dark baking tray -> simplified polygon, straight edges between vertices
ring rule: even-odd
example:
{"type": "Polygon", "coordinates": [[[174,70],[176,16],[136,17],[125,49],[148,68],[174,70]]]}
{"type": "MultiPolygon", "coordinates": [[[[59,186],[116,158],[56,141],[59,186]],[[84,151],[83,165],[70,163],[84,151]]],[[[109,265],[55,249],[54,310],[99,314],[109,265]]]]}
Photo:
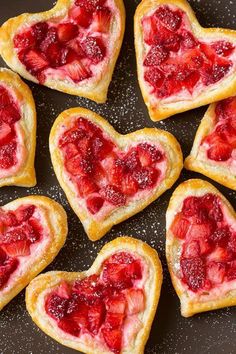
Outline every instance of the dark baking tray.
{"type": "MultiPolygon", "coordinates": [[[[46,270],[55,270],[78,271],[87,269],[92,263],[102,245],[120,235],[131,235],[147,242],[159,252],[164,269],[164,281],[159,306],[145,351],[146,354],[196,354],[201,353],[218,354],[225,353],[230,354],[236,353],[236,308],[228,308],[195,316],[189,319],[182,318],[180,314],[179,302],[171,284],[166,265],[164,248],[165,242],[165,213],[171,194],[176,186],[184,180],[194,177],[206,178],[196,173],[191,173],[183,170],[181,176],[172,189],[163,195],[142,212],[115,227],[101,240],[95,243],[89,241],[82,227],[80,222],[71,209],[55,177],[49,155],[48,138],[51,126],[58,114],[69,107],[82,106],[87,107],[102,115],[121,133],[127,133],[146,126],[150,127],[155,126],[169,131],[175,135],[181,144],[185,156],[189,153],[197,127],[205,111],[206,107],[187,112],[155,124],[150,120],[138,86],[133,39],[133,16],[139,1],[127,0],[125,4],[127,13],[126,29],[124,42],[109,91],[107,104],[98,105],[88,100],[63,94],[28,82],[32,90],[36,102],[38,117],[37,150],[36,156],[37,186],[31,189],[11,187],[0,189],[0,203],[4,204],[16,198],[32,194],[46,195],[60,202],[65,208],[68,214],[69,224],[69,235],[65,246],[55,260],[46,270]]],[[[76,353],[76,351],[62,346],[47,336],[34,325],[26,311],[24,299],[24,290],[0,313],[0,354],[35,354],[76,353]]],[[[201,24],[205,26],[222,26],[236,29],[236,1],[224,0],[196,0],[190,2],[196,12],[201,24]]],[[[55,1],[51,0],[9,0],[0,0],[0,23],[23,12],[36,12],[50,9],[55,1]]],[[[220,191],[235,205],[236,198],[235,193],[213,182],[220,191]]]]}

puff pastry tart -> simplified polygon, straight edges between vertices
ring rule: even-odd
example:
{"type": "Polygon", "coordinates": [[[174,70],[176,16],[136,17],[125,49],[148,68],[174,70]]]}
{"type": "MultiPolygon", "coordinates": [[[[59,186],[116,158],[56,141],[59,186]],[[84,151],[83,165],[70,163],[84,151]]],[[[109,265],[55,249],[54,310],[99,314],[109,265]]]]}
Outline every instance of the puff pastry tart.
{"type": "Polygon", "coordinates": [[[29,196],[23,198],[17,199],[0,208],[0,310],[10,301],[37,275],[49,264],[51,263],[63,245],[67,234],[67,218],[64,209],[56,202],[46,197],[38,196],[29,196]]]}
{"type": "Polygon", "coordinates": [[[18,75],[6,69],[0,68],[0,187],[12,185],[32,187],[36,184],[34,165],[36,138],[36,113],[34,101],[29,87],[20,79],[18,75]]]}
{"type": "Polygon", "coordinates": [[[115,225],[140,211],[157,198],[165,191],[172,186],[177,179],[182,168],[182,154],[179,144],[171,134],[161,130],[153,128],[140,130],[127,135],[122,135],[116,132],[110,124],[97,114],[89,110],[81,108],[74,108],[65,111],[59,115],[52,128],[50,135],[50,149],[52,161],[58,180],[66,194],[71,206],[80,219],[90,239],[94,241],[99,239],[115,225]]]}
{"type": "Polygon", "coordinates": [[[190,154],[185,161],[185,168],[199,172],[232,189],[236,190],[236,97],[232,97],[211,105],[204,116],[196,134],[192,150],[190,154]]]}
{"type": "Polygon", "coordinates": [[[125,12],[122,0],[58,0],[54,8],[45,12],[33,14],[23,14],[4,23],[0,29],[0,54],[8,65],[26,79],[42,84],[51,88],[71,94],[89,98],[99,103],[105,102],[108,88],[123,39],[125,20],[125,12]]]}
{"type": "Polygon", "coordinates": [[[180,299],[181,305],[181,313],[184,317],[188,317],[200,312],[236,305],[236,217],[235,212],[230,204],[218,190],[209,183],[205,181],[196,179],[187,181],[178,186],[171,198],[166,216],[167,227],[166,254],[173,285],[180,299]]]}
{"type": "Polygon", "coordinates": [[[207,29],[201,27],[187,1],[183,0],[143,0],[138,7],[135,14],[135,42],[139,82],[144,100],[148,108],[151,119],[157,121],[181,112],[223,99],[233,95],[236,89],[236,31],[216,28],[207,29]]]}
{"type": "Polygon", "coordinates": [[[91,268],[87,271],[79,273],[71,273],[59,271],[50,272],[40,275],[31,282],[26,291],[26,306],[33,320],[45,333],[64,345],[85,353],[94,353],[139,354],[144,353],[144,348],[149,335],[159,299],[162,281],[162,267],[156,251],[146,244],[131,237],[120,237],[106,244],[99,253],[91,268]]]}

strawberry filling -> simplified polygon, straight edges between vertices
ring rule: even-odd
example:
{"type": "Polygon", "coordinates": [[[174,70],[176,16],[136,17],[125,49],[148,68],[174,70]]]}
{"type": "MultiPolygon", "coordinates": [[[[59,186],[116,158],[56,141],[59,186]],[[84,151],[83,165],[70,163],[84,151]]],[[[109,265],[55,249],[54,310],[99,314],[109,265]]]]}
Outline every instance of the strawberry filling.
{"type": "Polygon", "coordinates": [[[35,215],[36,208],[32,205],[27,205],[18,208],[14,211],[6,211],[0,210],[0,290],[7,285],[9,278],[19,265],[21,259],[30,255],[31,253],[31,245],[39,242],[42,236],[42,228],[39,221],[35,215]]]}
{"type": "Polygon", "coordinates": [[[175,95],[184,95],[191,96],[200,93],[210,86],[219,82],[232,72],[235,52],[235,46],[230,42],[223,40],[209,42],[205,42],[196,38],[192,33],[190,24],[186,14],[181,10],[174,6],[163,5],[158,7],[156,11],[150,15],[146,16],[142,19],[143,35],[146,54],[143,61],[144,79],[150,88],[150,92],[158,99],[166,99],[175,95]]]}
{"type": "Polygon", "coordinates": [[[16,129],[16,123],[20,120],[21,116],[19,109],[14,99],[8,90],[8,89],[0,85],[0,170],[5,170],[9,169],[14,166],[18,164],[17,147],[18,143],[16,129]]]}
{"type": "Polygon", "coordinates": [[[132,147],[125,151],[121,151],[115,143],[96,125],[84,118],[76,118],[69,130],[64,131],[60,134],[58,144],[64,158],[65,168],[67,174],[83,204],[91,214],[95,215],[99,213],[104,215],[118,207],[126,205],[137,197],[146,193],[150,193],[164,177],[166,162],[165,154],[158,146],[148,142],[142,142],[132,147]]]}
{"type": "Polygon", "coordinates": [[[202,141],[201,144],[206,151],[207,157],[211,160],[219,162],[224,162],[228,161],[230,164],[234,158],[234,152],[236,148],[236,98],[232,97],[234,98],[229,98],[218,103],[216,105],[215,111],[214,128],[211,133],[206,136],[202,141]]]}
{"type": "Polygon", "coordinates": [[[142,261],[132,254],[125,252],[118,252],[110,257],[103,263],[101,273],[92,275],[81,280],[76,281],[72,284],[64,281],[54,290],[48,294],[45,299],[45,309],[48,315],[56,321],[60,329],[69,334],[78,337],[85,335],[90,336],[111,351],[117,354],[121,352],[125,339],[125,328],[129,328],[128,324],[130,321],[131,326],[136,324],[136,333],[134,328],[132,341],[137,333],[139,326],[138,314],[142,313],[145,309],[145,296],[143,288],[138,287],[140,281],[143,277],[142,261]]]}
{"type": "Polygon", "coordinates": [[[185,199],[183,203],[182,209],[176,216],[171,226],[171,230],[174,236],[179,239],[181,245],[180,268],[180,279],[192,292],[207,292],[221,285],[236,279],[236,227],[228,222],[222,207],[222,203],[219,197],[209,193],[201,197],[190,196],[185,199]]]}
{"type": "Polygon", "coordinates": [[[14,46],[17,52],[19,59],[29,73],[35,77],[40,83],[44,83],[47,77],[57,78],[59,73],[61,78],[68,78],[75,83],[79,83],[94,76],[97,71],[96,67],[104,62],[109,53],[110,42],[108,37],[111,24],[114,17],[113,9],[107,4],[108,0],[81,0],[75,2],[69,10],[67,16],[63,18],[60,22],[38,22],[26,30],[19,31],[14,38],[14,46]]]}

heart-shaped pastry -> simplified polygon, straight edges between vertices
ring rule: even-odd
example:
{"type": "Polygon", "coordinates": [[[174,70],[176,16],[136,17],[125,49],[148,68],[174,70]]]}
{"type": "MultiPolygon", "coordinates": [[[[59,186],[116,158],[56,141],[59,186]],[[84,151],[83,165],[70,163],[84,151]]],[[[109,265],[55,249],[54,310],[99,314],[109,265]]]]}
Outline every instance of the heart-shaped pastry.
{"type": "Polygon", "coordinates": [[[5,186],[14,185],[28,187],[33,187],[36,183],[34,164],[36,137],[36,113],[34,100],[31,92],[28,86],[20,79],[18,75],[7,69],[0,68],[0,187],[5,186]]]}
{"type": "Polygon", "coordinates": [[[167,232],[166,245],[166,255],[173,285],[180,299],[181,305],[181,313],[184,317],[188,317],[200,312],[236,305],[236,215],[234,210],[230,204],[222,194],[208,182],[196,179],[187,181],[178,186],[171,198],[166,215],[166,228],[167,232]]]}
{"type": "Polygon", "coordinates": [[[110,124],[97,114],[89,110],[81,108],[72,108],[61,113],[54,123],[50,135],[50,149],[53,166],[60,184],[65,192],[71,206],[80,219],[90,239],[94,241],[99,239],[110,230],[112,226],[119,223],[140,211],[157,198],[165,191],[172,186],[179,176],[182,166],[182,155],[180,147],[176,140],[170,133],[154,128],[146,128],[127,135],[122,135],[116,132],[110,124]]]}
{"type": "Polygon", "coordinates": [[[204,116],[198,129],[190,155],[185,159],[185,168],[202,173],[207,176],[229,188],[236,190],[236,97],[232,97],[211,105],[204,116]]]}
{"type": "Polygon", "coordinates": [[[0,208],[0,310],[10,301],[37,275],[48,265],[52,262],[64,244],[67,233],[67,218],[64,209],[56,202],[47,197],[39,196],[29,196],[23,198],[17,199],[0,208]]]}
{"type": "Polygon", "coordinates": [[[40,275],[31,282],[26,291],[26,306],[33,320],[45,333],[64,345],[85,353],[96,353],[105,354],[114,353],[119,354],[123,353],[130,354],[144,353],[144,348],[149,335],[159,299],[162,281],[162,267],[156,251],[143,242],[130,237],[120,237],[110,242],[103,247],[92,266],[89,270],[79,273],[74,273],[55,271],[40,275]]]}
{"type": "Polygon", "coordinates": [[[89,98],[99,103],[105,103],[109,84],[111,80],[115,64],[119,53],[123,38],[125,23],[125,12],[122,0],[58,0],[55,6],[49,11],[33,14],[23,14],[4,23],[0,29],[0,54],[8,65],[26,79],[36,82],[57,90],[71,94],[89,98]]]}
{"type": "Polygon", "coordinates": [[[143,0],[138,7],[135,14],[135,42],[139,83],[144,100],[148,108],[151,119],[157,121],[171,116],[177,113],[182,112],[232,96],[236,89],[236,31],[216,28],[207,29],[200,26],[189,4],[184,0],[143,0]]]}

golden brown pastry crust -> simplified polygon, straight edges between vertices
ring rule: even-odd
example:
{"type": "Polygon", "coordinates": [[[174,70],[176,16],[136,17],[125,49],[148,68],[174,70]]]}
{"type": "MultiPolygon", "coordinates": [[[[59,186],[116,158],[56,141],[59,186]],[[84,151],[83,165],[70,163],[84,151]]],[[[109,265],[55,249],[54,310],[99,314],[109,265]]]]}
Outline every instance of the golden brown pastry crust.
{"type": "Polygon", "coordinates": [[[139,240],[129,237],[120,237],[108,243],[102,248],[93,264],[89,270],[80,273],[74,272],[72,273],[59,271],[49,272],[41,275],[34,279],[29,285],[26,290],[26,306],[29,313],[33,320],[41,330],[60,343],[76,350],[89,354],[108,354],[112,352],[95,347],[92,341],[86,344],[79,340],[73,340],[71,336],[63,337],[63,333],[54,323],[46,313],[44,307],[44,296],[47,290],[51,291],[60,284],[61,280],[72,282],[79,278],[80,279],[99,272],[102,264],[105,259],[116,252],[121,251],[129,251],[133,252],[142,258],[147,263],[149,272],[148,280],[145,286],[146,304],[146,308],[140,319],[143,325],[142,329],[138,333],[133,345],[131,342],[129,347],[121,351],[121,354],[140,354],[144,353],[144,348],[148,338],[159,300],[162,282],[162,267],[157,252],[145,243],[139,240]]]}
{"type": "Polygon", "coordinates": [[[18,124],[19,124],[22,134],[24,138],[24,144],[26,151],[27,156],[24,162],[16,174],[4,178],[0,178],[0,187],[4,186],[8,186],[12,185],[26,187],[31,187],[35,186],[36,182],[36,178],[35,174],[34,163],[36,143],[36,112],[34,100],[30,89],[20,78],[17,74],[9,70],[4,68],[0,68],[0,85],[3,84],[7,86],[14,94],[17,100],[20,105],[21,114],[21,118],[18,124]]]}
{"type": "Polygon", "coordinates": [[[159,6],[162,5],[173,5],[178,7],[186,13],[188,17],[194,34],[198,37],[204,38],[208,37],[214,40],[217,38],[222,39],[227,39],[236,45],[236,31],[219,28],[203,28],[199,23],[192,9],[186,0],[143,0],[137,7],[134,18],[134,25],[135,43],[137,66],[139,84],[140,86],[144,101],[147,106],[150,116],[153,121],[158,121],[169,117],[175,114],[208,104],[234,95],[236,90],[236,77],[235,72],[225,79],[220,81],[218,85],[214,85],[214,87],[208,89],[192,100],[185,100],[171,103],[159,102],[157,107],[156,105],[152,105],[150,95],[147,91],[143,78],[142,67],[143,67],[144,49],[141,21],[142,17],[159,6]]]}
{"type": "Polygon", "coordinates": [[[122,135],[115,131],[113,127],[103,118],[97,114],[87,109],[81,108],[72,108],[61,113],[55,121],[50,133],[49,144],[52,162],[56,175],[61,186],[65,192],[71,207],[80,219],[88,236],[92,241],[96,241],[106,234],[113,226],[123,221],[142,210],[173,185],[179,176],[182,168],[182,152],[179,144],[173,135],[165,131],[154,128],[145,128],[126,135],[122,135]],[[117,209],[110,215],[102,221],[96,221],[86,209],[79,207],[75,193],[71,189],[68,184],[63,173],[63,159],[62,154],[58,148],[57,144],[58,138],[58,132],[61,126],[69,126],[73,117],[83,117],[87,118],[102,128],[117,144],[120,148],[124,148],[133,141],[148,141],[159,142],[165,152],[167,160],[167,169],[165,178],[153,191],[148,198],[143,199],[123,207],[117,209]]]}
{"type": "Polygon", "coordinates": [[[182,283],[176,275],[174,269],[174,265],[176,264],[177,254],[179,243],[176,237],[174,237],[170,230],[170,227],[177,212],[179,212],[182,207],[182,203],[185,198],[189,196],[200,196],[208,193],[212,193],[219,196],[223,204],[227,209],[230,216],[234,219],[236,218],[236,214],[233,208],[226,198],[212,185],[208,182],[198,179],[191,179],[180,184],[172,194],[166,214],[166,256],[169,270],[172,282],[181,304],[181,314],[185,317],[189,317],[197,313],[208,311],[225,307],[236,305],[236,281],[235,284],[235,288],[221,296],[218,296],[208,299],[207,295],[203,295],[199,298],[196,294],[196,297],[191,297],[186,289],[182,284],[182,283]]]}
{"type": "Polygon", "coordinates": [[[40,208],[45,212],[49,229],[50,235],[50,241],[43,252],[42,255],[32,262],[31,267],[19,277],[15,283],[6,291],[4,289],[4,295],[2,291],[0,298],[0,310],[18,294],[22,290],[28,285],[31,280],[35,277],[47,266],[53,261],[64,244],[66,239],[68,229],[67,228],[67,216],[65,211],[62,206],[53,200],[47,197],[34,195],[21,198],[15,200],[2,207],[4,210],[8,210],[15,209],[25,204],[32,204],[40,208]]]}
{"type": "Polygon", "coordinates": [[[231,189],[236,190],[236,176],[233,174],[225,163],[215,161],[208,159],[204,151],[201,147],[201,143],[204,138],[212,132],[215,126],[215,113],[216,103],[210,105],[203,118],[197,130],[192,149],[189,156],[185,159],[184,166],[186,169],[194,171],[201,173],[206,176],[231,189]]]}
{"type": "MultiPolygon", "coordinates": [[[[38,80],[27,71],[24,66],[19,60],[13,45],[13,39],[18,30],[26,24],[28,26],[41,21],[45,21],[52,19],[63,18],[67,13],[74,0],[57,0],[56,5],[48,11],[32,14],[26,13],[10,19],[4,23],[0,29],[0,53],[7,65],[26,79],[38,83],[38,80]]],[[[69,83],[64,81],[54,80],[47,78],[44,86],[73,95],[85,97],[90,99],[98,103],[104,103],[107,98],[107,93],[117,59],[119,54],[123,39],[125,26],[125,10],[123,0],[114,0],[114,3],[120,15],[120,25],[118,25],[116,20],[116,25],[113,24],[113,29],[112,29],[117,36],[116,42],[113,53],[112,58],[109,58],[107,65],[102,75],[92,82],[87,85],[81,85],[69,83]]]]}

